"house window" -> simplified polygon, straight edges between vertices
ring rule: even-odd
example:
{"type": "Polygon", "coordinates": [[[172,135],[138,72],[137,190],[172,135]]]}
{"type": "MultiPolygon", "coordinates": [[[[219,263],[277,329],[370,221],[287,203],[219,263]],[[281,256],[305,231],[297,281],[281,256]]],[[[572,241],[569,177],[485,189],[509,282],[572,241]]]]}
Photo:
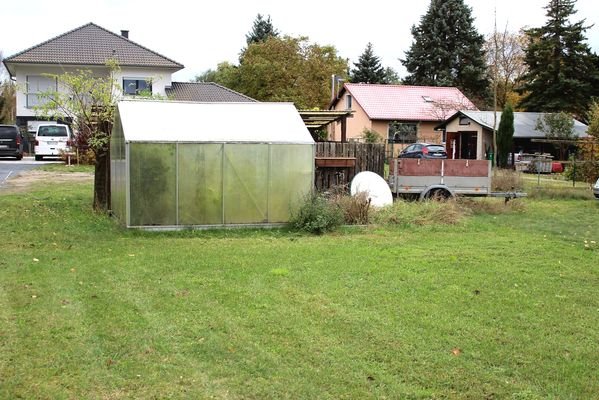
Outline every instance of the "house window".
{"type": "Polygon", "coordinates": [[[417,140],[418,124],[415,122],[409,122],[391,121],[389,124],[388,135],[388,139],[389,143],[415,143],[417,140]]]}
{"type": "Polygon", "coordinates": [[[123,78],[123,91],[125,95],[133,95],[148,94],[152,94],[152,87],[151,80],[144,78],[123,78]]]}
{"type": "Polygon", "coordinates": [[[459,120],[459,125],[464,126],[470,125],[470,119],[466,117],[460,117],[459,120]]]}
{"type": "Polygon", "coordinates": [[[352,97],[351,95],[347,95],[346,98],[346,110],[351,110],[352,108],[352,97]]]}
{"type": "Polygon", "coordinates": [[[54,78],[44,76],[32,75],[28,75],[26,78],[26,108],[32,108],[36,106],[45,104],[48,100],[40,97],[38,93],[53,91],[57,91],[57,80],[54,78]]]}

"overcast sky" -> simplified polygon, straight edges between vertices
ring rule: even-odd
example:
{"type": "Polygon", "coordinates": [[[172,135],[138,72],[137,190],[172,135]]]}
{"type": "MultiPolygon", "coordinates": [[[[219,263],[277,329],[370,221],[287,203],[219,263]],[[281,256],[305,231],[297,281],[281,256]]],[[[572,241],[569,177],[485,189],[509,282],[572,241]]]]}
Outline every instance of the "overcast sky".
{"type": "MultiPolygon", "coordinates": [[[[130,31],[130,39],[185,65],[185,69],[175,74],[173,80],[186,81],[223,61],[237,62],[239,52],[257,14],[270,15],[274,26],[283,34],[308,36],[311,41],[321,45],[330,44],[336,46],[339,55],[355,63],[369,41],[373,43],[375,54],[381,58],[383,65],[392,67],[403,75],[404,71],[399,60],[412,42],[410,27],[418,22],[429,6],[429,0],[395,1],[372,0],[339,2],[318,0],[306,0],[289,2],[281,0],[171,1],[97,0],[91,2],[82,0],[26,0],[4,3],[0,9],[2,20],[0,24],[0,49],[6,57],[89,22],[93,22],[118,34],[122,28],[130,31]]],[[[545,6],[549,0],[464,0],[472,9],[478,31],[485,35],[493,33],[494,11],[496,7],[498,29],[516,31],[524,26],[537,27],[545,23],[545,6]]],[[[599,0],[578,0],[576,20],[586,19],[588,25],[599,25],[599,0]]],[[[599,52],[599,26],[593,26],[587,33],[588,42],[595,52],[599,52]]]]}

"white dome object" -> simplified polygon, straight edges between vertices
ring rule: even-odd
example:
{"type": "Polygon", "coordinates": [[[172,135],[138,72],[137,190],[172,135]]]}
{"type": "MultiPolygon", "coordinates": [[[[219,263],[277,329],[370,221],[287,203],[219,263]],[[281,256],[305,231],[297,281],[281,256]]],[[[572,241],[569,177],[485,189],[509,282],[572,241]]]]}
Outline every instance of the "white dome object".
{"type": "Polygon", "coordinates": [[[358,173],[351,182],[350,192],[352,197],[361,192],[365,192],[370,200],[373,207],[384,207],[393,204],[393,199],[391,191],[386,181],[376,173],[368,171],[358,173]]]}

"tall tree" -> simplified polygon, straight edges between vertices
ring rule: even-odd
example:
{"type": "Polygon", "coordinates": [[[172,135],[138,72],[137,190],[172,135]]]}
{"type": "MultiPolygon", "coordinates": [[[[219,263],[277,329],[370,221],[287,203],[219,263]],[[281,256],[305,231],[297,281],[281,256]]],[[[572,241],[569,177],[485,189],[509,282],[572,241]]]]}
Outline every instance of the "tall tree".
{"type": "Polygon", "coordinates": [[[596,85],[598,72],[595,57],[586,43],[585,33],[588,28],[583,20],[573,23],[569,19],[576,13],[575,6],[575,0],[550,0],[546,8],[547,23],[543,26],[526,30],[527,44],[525,51],[525,62],[528,67],[528,71],[523,78],[523,85],[517,90],[525,95],[519,105],[528,111],[547,112],[566,112],[571,113],[581,120],[585,120],[587,110],[592,96],[599,94],[599,89],[596,85]]]}
{"type": "Polygon", "coordinates": [[[118,83],[117,76],[120,72],[120,68],[115,60],[109,60],[107,64],[109,71],[107,75],[101,76],[95,75],[91,70],[80,70],[76,72],[66,72],[62,74],[48,74],[47,76],[55,79],[62,90],[58,91],[51,89],[38,95],[44,100],[40,105],[35,107],[35,113],[39,116],[53,118],[70,118],[78,133],[77,137],[78,143],[85,142],[94,153],[95,165],[93,208],[99,211],[106,211],[110,205],[110,141],[115,105],[122,90],[118,83]]]}
{"type": "Polygon", "coordinates": [[[299,108],[326,107],[330,99],[330,88],[329,84],[331,75],[337,75],[345,77],[347,72],[347,60],[338,56],[335,47],[310,43],[306,37],[295,38],[287,36],[282,38],[272,37],[263,42],[251,43],[245,52],[244,59],[237,68],[235,72],[236,79],[234,84],[228,87],[261,101],[292,101],[299,108]]]}
{"type": "Polygon", "coordinates": [[[498,109],[502,109],[509,103],[514,104],[518,103],[520,96],[514,91],[527,70],[524,60],[524,45],[526,38],[523,32],[517,33],[508,32],[507,29],[503,32],[497,32],[487,37],[485,45],[485,50],[488,67],[492,77],[497,77],[497,101],[498,109]]]}
{"type": "Polygon", "coordinates": [[[431,0],[427,13],[422,17],[418,26],[413,26],[411,30],[414,42],[401,61],[409,73],[404,83],[416,85],[445,86],[456,86],[467,96],[482,105],[489,97],[488,89],[489,85],[483,47],[485,39],[475,29],[471,8],[466,5],[463,0],[431,0]]]}
{"type": "Polygon", "coordinates": [[[503,109],[497,133],[497,162],[500,167],[505,168],[508,166],[508,158],[513,146],[514,124],[514,117],[513,110],[509,102],[503,109]]]}
{"type": "Polygon", "coordinates": [[[278,37],[279,33],[277,29],[275,29],[272,23],[270,16],[265,19],[261,14],[257,14],[257,16],[253,23],[252,29],[246,36],[246,42],[248,46],[253,43],[262,42],[271,37],[278,37]]]}
{"type": "Polygon", "coordinates": [[[354,63],[355,68],[351,70],[350,81],[354,83],[369,83],[374,84],[387,83],[385,70],[382,66],[379,58],[374,53],[372,43],[369,42],[357,63],[354,63]]]}
{"type": "Polygon", "coordinates": [[[401,84],[401,79],[400,79],[398,74],[393,68],[389,67],[387,67],[384,72],[385,74],[385,83],[388,84],[401,84]]]}

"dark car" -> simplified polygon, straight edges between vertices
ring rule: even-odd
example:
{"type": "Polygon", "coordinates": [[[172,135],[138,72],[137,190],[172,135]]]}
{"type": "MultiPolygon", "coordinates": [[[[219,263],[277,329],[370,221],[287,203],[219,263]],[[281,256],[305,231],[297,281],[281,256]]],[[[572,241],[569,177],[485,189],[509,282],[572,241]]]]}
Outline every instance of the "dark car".
{"type": "Polygon", "coordinates": [[[0,156],[7,156],[14,157],[18,160],[22,159],[23,155],[23,139],[19,130],[17,126],[13,125],[0,125],[0,156]]]}
{"type": "Polygon", "coordinates": [[[445,159],[447,158],[447,154],[444,146],[437,144],[418,143],[410,145],[406,148],[399,154],[398,158],[432,158],[445,159]]]}

